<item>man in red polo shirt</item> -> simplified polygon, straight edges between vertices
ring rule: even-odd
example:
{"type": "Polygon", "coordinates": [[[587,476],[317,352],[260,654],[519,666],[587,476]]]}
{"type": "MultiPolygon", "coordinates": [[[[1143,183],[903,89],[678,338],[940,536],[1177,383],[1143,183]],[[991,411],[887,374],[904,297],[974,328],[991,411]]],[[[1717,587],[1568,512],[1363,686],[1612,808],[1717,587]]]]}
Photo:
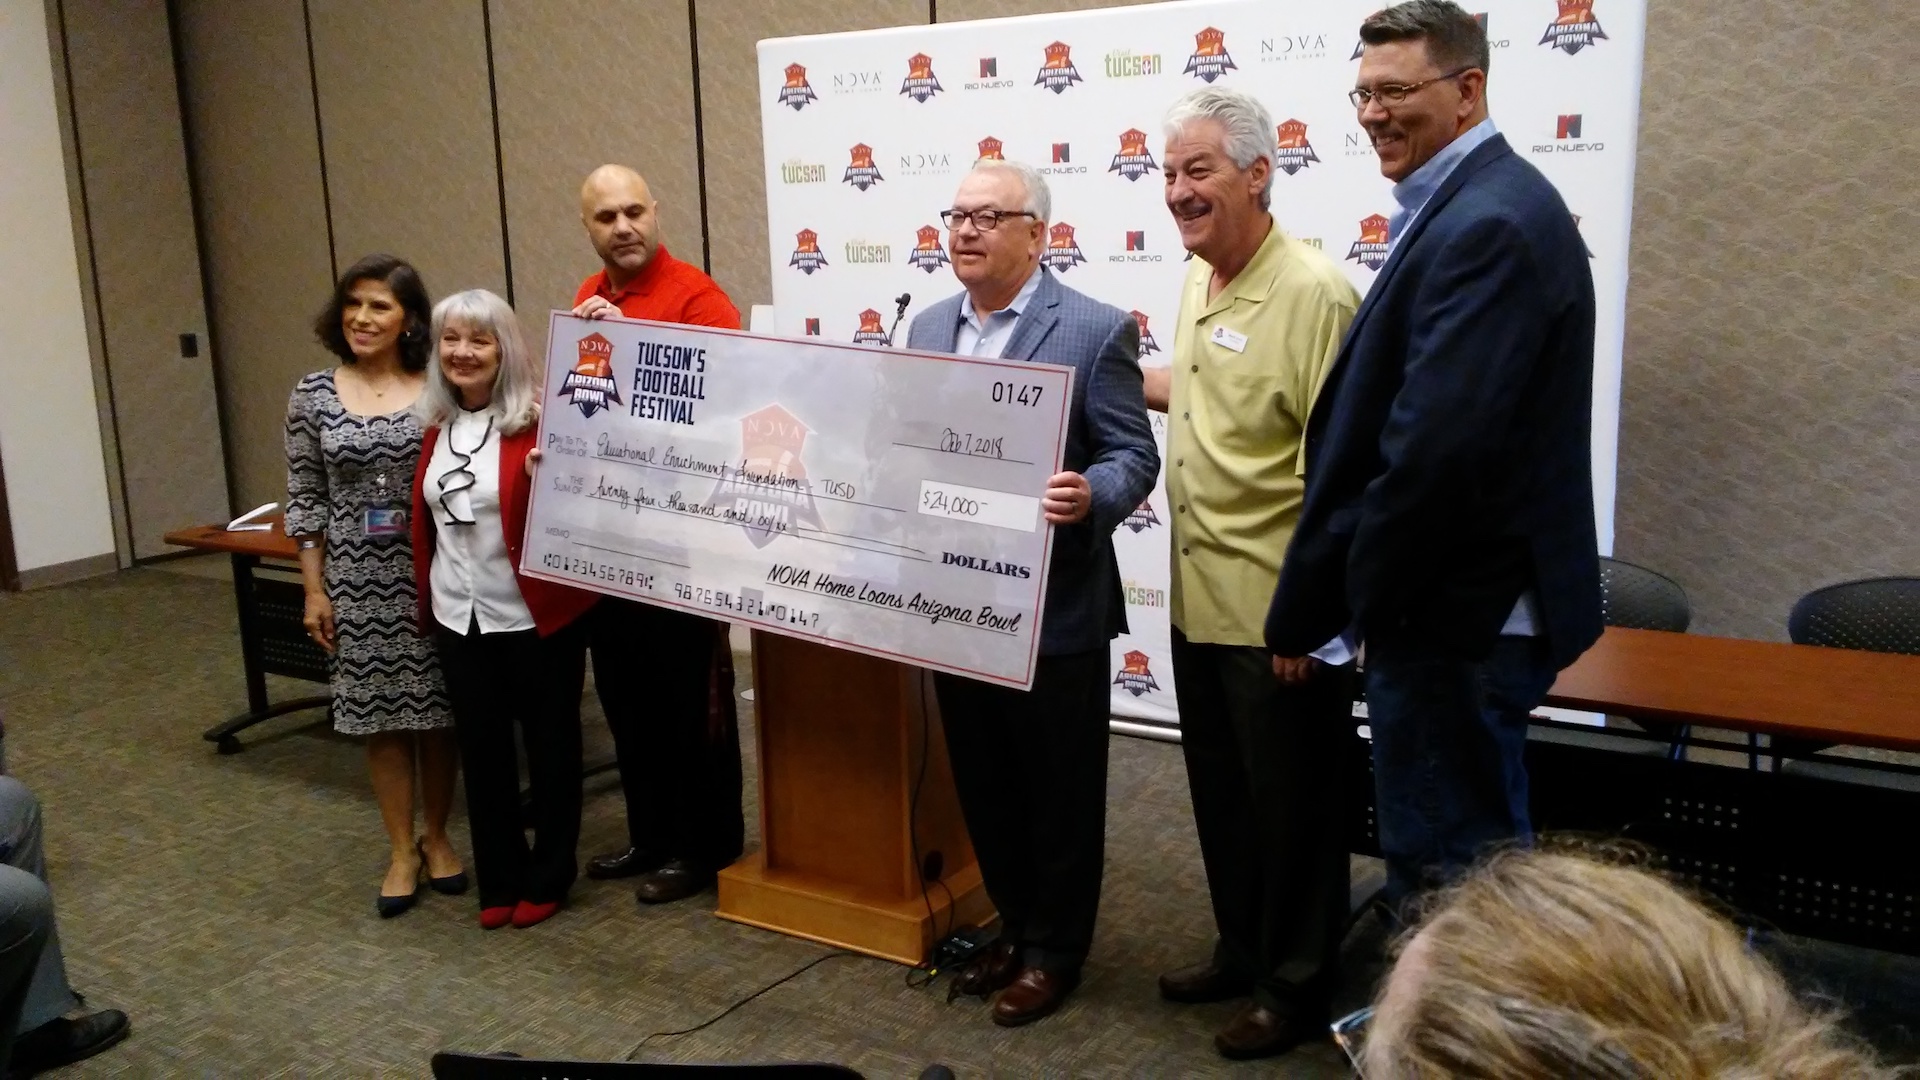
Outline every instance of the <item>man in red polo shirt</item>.
{"type": "MultiPolygon", "coordinates": [[[[626,803],[630,844],[625,850],[590,859],[587,876],[602,879],[642,875],[635,895],[643,903],[665,903],[694,895],[713,885],[717,871],[737,858],[743,849],[742,776],[730,646],[725,624],[664,608],[607,597],[587,617],[596,688],[614,738],[626,803]]],[[[605,268],[584,280],[575,299],[574,314],[590,318],[619,317],[739,329],[741,315],[722,289],[705,272],[673,257],[660,242],[657,205],[643,177],[632,169],[610,163],[591,172],[582,186],[582,221],[605,268]]]]}

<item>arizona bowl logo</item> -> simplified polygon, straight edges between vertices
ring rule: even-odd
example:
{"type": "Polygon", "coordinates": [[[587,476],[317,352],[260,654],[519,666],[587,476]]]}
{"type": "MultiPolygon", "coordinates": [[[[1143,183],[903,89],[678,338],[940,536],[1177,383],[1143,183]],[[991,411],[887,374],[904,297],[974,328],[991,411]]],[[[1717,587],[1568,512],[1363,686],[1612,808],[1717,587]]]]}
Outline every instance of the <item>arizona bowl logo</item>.
{"type": "Polygon", "coordinates": [[[813,230],[803,229],[796,234],[797,246],[790,259],[789,266],[800,270],[809,276],[817,270],[826,267],[828,263],[818,246],[818,235],[813,230]]]}
{"type": "Polygon", "coordinates": [[[1137,129],[1130,129],[1120,134],[1120,150],[1113,158],[1108,172],[1117,172],[1131,181],[1159,168],[1147,147],[1147,134],[1137,129]]]}
{"type": "Polygon", "coordinates": [[[808,103],[816,101],[817,97],[808,82],[805,68],[798,64],[790,64],[785,69],[785,81],[778,98],[779,104],[790,106],[796,111],[803,109],[808,103]]]}
{"type": "Polygon", "coordinates": [[[1571,56],[1600,40],[1607,40],[1608,36],[1593,15],[1594,0],[1558,0],[1558,17],[1546,30],[1539,44],[1561,49],[1571,56]]]}
{"type": "Polygon", "coordinates": [[[816,507],[802,457],[809,429],[777,402],[741,418],[741,451],[738,466],[728,466],[708,503],[730,521],[742,526],[755,547],[764,547],[782,534],[796,534],[805,525],[817,530],[825,527],[816,507]]]}
{"type": "Polygon", "coordinates": [[[1307,124],[1296,119],[1290,119],[1277,126],[1277,154],[1274,166],[1290,176],[1309,165],[1320,161],[1307,137],[1307,124]]]}
{"type": "Polygon", "coordinates": [[[588,417],[611,404],[621,404],[616,382],[612,376],[613,347],[610,341],[599,333],[592,333],[579,340],[576,366],[565,378],[557,396],[566,399],[588,417]]]}
{"type": "Polygon", "coordinates": [[[1238,69],[1224,45],[1224,32],[1210,26],[1196,34],[1196,48],[1189,60],[1184,72],[1195,76],[1210,84],[1230,70],[1238,69]]]}
{"type": "Polygon", "coordinates": [[[869,308],[859,314],[859,327],[851,340],[858,344],[867,344],[890,345],[888,337],[881,325],[882,316],[879,311],[869,308]]]}
{"type": "Polygon", "coordinates": [[[1123,657],[1123,665],[1113,681],[1112,685],[1119,686],[1137,698],[1150,691],[1156,691],[1160,689],[1150,670],[1150,659],[1147,654],[1136,650],[1125,653],[1123,657]]]}
{"type": "Polygon", "coordinates": [[[989,135],[978,142],[979,160],[1004,160],[1002,141],[989,135]]]}
{"type": "Polygon", "coordinates": [[[1071,224],[1060,223],[1050,226],[1047,250],[1042,257],[1042,263],[1057,272],[1062,272],[1087,261],[1075,239],[1075,230],[1071,224]]]}
{"type": "Polygon", "coordinates": [[[1390,223],[1387,217],[1375,214],[1360,220],[1360,237],[1351,247],[1347,259],[1358,262],[1371,270],[1378,270],[1388,256],[1390,223]]]}
{"type": "Polygon", "coordinates": [[[873,148],[865,144],[857,144],[850,149],[850,164],[843,177],[843,182],[850,184],[863,192],[884,179],[873,162],[873,148]]]}
{"type": "Polygon", "coordinates": [[[1045,87],[1058,95],[1075,83],[1083,81],[1070,58],[1070,45],[1057,41],[1045,47],[1046,59],[1033,85],[1045,87]]]}
{"type": "MultiPolygon", "coordinates": [[[[1138,326],[1140,338],[1139,351],[1141,356],[1149,355],[1161,351],[1149,328],[1149,319],[1147,315],[1137,310],[1128,312],[1135,320],[1138,326]]],[[[1144,501],[1142,507],[1150,516],[1151,510],[1144,501]]]]}
{"type": "Polygon", "coordinates": [[[943,89],[932,71],[932,59],[921,52],[909,58],[909,72],[901,87],[900,93],[911,98],[920,104],[925,102],[943,89]]]}
{"type": "Polygon", "coordinates": [[[1137,534],[1149,528],[1158,527],[1161,523],[1149,501],[1143,499],[1137,508],[1122,522],[1122,526],[1137,534]]]}
{"type": "Polygon", "coordinates": [[[949,263],[949,258],[941,242],[939,229],[930,225],[916,229],[916,244],[908,259],[909,264],[932,274],[939,268],[949,263]]]}

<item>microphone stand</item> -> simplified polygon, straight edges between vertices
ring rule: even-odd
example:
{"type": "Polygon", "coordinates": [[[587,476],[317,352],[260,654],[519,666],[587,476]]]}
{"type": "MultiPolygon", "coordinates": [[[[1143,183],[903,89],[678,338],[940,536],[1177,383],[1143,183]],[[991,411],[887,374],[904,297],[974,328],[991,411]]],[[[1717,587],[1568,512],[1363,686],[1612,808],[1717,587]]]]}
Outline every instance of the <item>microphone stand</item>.
{"type": "Polygon", "coordinates": [[[897,306],[895,317],[886,335],[886,343],[888,347],[893,347],[893,338],[899,324],[910,302],[910,294],[904,293],[894,299],[897,306]]]}

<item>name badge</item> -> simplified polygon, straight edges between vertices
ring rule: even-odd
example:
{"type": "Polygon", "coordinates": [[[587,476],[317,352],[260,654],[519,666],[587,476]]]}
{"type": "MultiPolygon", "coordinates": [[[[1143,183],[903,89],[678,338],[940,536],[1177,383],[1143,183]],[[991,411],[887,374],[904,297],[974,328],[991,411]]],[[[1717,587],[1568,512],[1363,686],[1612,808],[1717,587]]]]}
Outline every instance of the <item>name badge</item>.
{"type": "Polygon", "coordinates": [[[1224,326],[1216,326],[1212,331],[1210,340],[1215,344],[1226,348],[1236,353],[1244,353],[1248,340],[1247,336],[1224,326]]]}
{"type": "Polygon", "coordinates": [[[408,534],[407,509],[392,507],[370,507],[365,510],[363,521],[363,534],[369,538],[391,538],[408,534]]]}

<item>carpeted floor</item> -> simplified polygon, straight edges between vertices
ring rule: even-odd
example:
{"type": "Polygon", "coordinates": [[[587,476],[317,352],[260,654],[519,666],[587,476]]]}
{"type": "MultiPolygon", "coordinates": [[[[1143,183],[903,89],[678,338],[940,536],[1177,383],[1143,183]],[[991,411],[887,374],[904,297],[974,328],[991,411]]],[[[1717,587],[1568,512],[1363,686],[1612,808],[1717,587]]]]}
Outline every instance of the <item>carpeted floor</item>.
{"type": "MultiPolygon", "coordinates": [[[[482,933],[470,898],[430,897],[402,919],[378,921],[371,904],[386,858],[360,746],[294,715],[255,729],[241,755],[218,757],[198,733],[243,701],[231,592],[216,561],[212,577],[151,567],[38,593],[0,595],[0,706],[7,724],[7,764],[45,803],[54,885],[72,979],[98,1005],[127,1009],[135,1029],[127,1044],[67,1072],[74,1076],[423,1076],[431,1053],[446,1047],[592,1059],[837,1061],[876,1077],[911,1076],[938,1060],[967,1075],[1178,1076],[1346,1076],[1343,1059],[1326,1043],[1272,1062],[1235,1067],[1212,1054],[1209,1037],[1235,1006],[1171,1007],[1157,999],[1152,975],[1205,954],[1211,924],[1177,747],[1122,738],[1113,743],[1108,859],[1100,932],[1084,986],[1063,1014],[1024,1031],[995,1029],[981,1006],[906,986],[900,966],[847,956],[825,961],[694,1034],[639,1043],[650,1033],[692,1027],[829,950],[712,918],[709,899],[642,911],[621,884],[582,882],[567,913],[531,931],[482,933]]],[[[1920,961],[1789,943],[1801,977],[1847,998],[1885,1047],[1911,1055],[1920,961]]],[[[621,844],[621,797],[611,775],[590,781],[582,856],[621,844]]],[[[1348,944],[1354,971],[1348,998],[1363,997],[1381,946],[1370,919],[1348,944]]],[[[607,756],[605,729],[590,706],[588,758],[607,756]]],[[[312,693],[308,684],[282,683],[275,696],[312,693]]]]}

